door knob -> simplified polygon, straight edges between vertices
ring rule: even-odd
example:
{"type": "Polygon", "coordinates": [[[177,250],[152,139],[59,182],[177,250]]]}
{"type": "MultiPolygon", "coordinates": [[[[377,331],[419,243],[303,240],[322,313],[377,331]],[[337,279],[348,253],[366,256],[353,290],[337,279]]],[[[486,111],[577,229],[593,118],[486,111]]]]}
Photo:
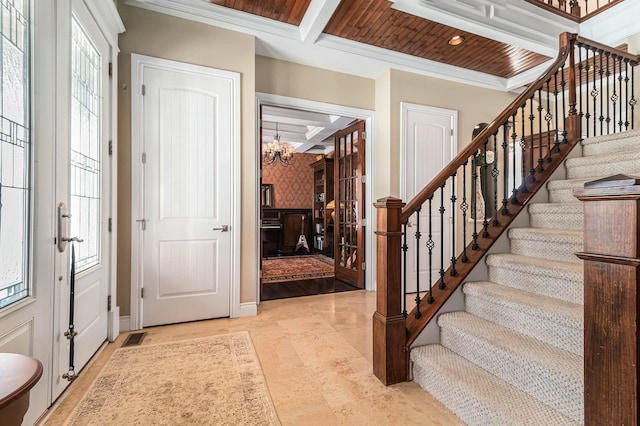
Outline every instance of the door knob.
{"type": "Polygon", "coordinates": [[[228,232],[229,230],[229,225],[221,225],[221,227],[218,227],[211,229],[215,231],[228,232]]]}

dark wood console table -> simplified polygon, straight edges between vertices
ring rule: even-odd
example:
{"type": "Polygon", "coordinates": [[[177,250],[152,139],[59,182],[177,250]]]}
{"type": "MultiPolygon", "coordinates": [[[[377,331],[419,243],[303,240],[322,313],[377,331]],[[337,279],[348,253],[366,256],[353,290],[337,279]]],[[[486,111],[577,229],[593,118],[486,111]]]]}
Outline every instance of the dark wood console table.
{"type": "Polygon", "coordinates": [[[24,416],[28,409],[29,405],[29,394],[31,389],[36,385],[42,374],[43,368],[41,362],[33,358],[19,354],[7,353],[0,353],[0,425],[9,426],[18,426],[22,424],[24,416]]]}

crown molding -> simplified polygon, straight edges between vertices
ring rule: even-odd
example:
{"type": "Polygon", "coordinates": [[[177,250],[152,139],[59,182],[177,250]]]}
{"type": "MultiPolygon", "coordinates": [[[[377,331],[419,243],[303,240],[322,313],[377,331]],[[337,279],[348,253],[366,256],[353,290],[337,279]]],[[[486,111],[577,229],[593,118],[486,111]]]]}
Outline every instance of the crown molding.
{"type": "Polygon", "coordinates": [[[584,22],[580,24],[579,30],[581,35],[586,38],[597,41],[605,45],[615,46],[626,42],[628,37],[640,33],[640,21],[638,18],[640,15],[640,1],[634,0],[630,0],[621,2],[603,12],[598,14],[584,22]],[[612,22],[616,24],[611,25],[612,22]]]}
{"type": "Polygon", "coordinates": [[[118,44],[118,34],[122,33],[126,30],[117,10],[117,8],[113,0],[83,0],[86,6],[95,20],[108,41],[112,48],[117,48],[118,44]]]}

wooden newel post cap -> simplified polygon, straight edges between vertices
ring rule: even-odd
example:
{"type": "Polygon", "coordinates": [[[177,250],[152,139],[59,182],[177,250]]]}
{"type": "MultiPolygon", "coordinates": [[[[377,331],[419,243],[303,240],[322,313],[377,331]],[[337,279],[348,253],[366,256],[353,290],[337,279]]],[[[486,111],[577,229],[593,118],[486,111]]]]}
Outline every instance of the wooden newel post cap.
{"type": "Polygon", "coordinates": [[[619,174],[584,183],[584,189],[574,191],[574,196],[581,200],[586,200],[593,197],[612,197],[640,195],[640,177],[623,174],[619,174]]]}
{"type": "Polygon", "coordinates": [[[378,201],[374,203],[374,207],[379,208],[385,207],[390,208],[400,208],[404,207],[405,204],[401,199],[389,196],[387,197],[381,198],[377,200],[378,201]]]}

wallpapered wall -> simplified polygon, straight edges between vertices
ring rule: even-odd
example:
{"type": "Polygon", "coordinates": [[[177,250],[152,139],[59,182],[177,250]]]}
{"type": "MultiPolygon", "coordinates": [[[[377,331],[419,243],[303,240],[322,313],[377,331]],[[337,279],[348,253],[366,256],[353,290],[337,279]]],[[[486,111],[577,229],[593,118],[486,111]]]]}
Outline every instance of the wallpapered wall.
{"type": "Polygon", "coordinates": [[[281,164],[274,165],[262,165],[262,184],[274,184],[273,201],[273,208],[298,208],[313,209],[313,170],[310,166],[316,159],[316,154],[295,154],[295,163],[284,168],[281,164]]]}

